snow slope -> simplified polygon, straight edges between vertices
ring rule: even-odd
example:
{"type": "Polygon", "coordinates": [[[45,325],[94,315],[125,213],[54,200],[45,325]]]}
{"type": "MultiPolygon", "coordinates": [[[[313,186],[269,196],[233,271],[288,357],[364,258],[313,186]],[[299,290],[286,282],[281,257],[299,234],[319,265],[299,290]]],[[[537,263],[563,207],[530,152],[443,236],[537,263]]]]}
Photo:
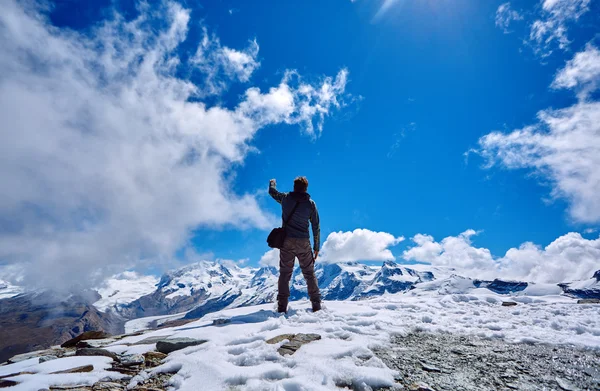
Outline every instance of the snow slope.
{"type": "MultiPolygon", "coordinates": [[[[153,336],[207,339],[208,343],[171,353],[163,364],[152,372],[171,371],[178,372],[170,381],[174,390],[222,389],[257,390],[271,389],[292,390],[328,390],[343,384],[358,389],[393,385],[396,372],[388,368],[372,352],[373,347],[386,347],[392,335],[420,331],[474,335],[511,342],[570,344],[600,350],[600,305],[578,305],[565,296],[527,296],[520,293],[512,298],[520,302],[516,307],[503,307],[500,302],[507,298],[483,288],[459,288],[461,280],[448,277],[444,286],[453,285],[454,293],[441,294],[435,289],[416,288],[405,294],[388,294],[360,301],[326,301],[322,311],[315,313],[309,312],[310,302],[296,301],[287,315],[276,314],[272,304],[217,311],[187,325],[158,330],[120,340],[107,348],[115,352],[137,354],[154,349],[154,345],[130,345],[153,336]],[[302,346],[293,356],[281,356],[276,352],[281,343],[271,345],[264,341],[285,333],[318,333],[323,339],[302,346]],[[215,319],[228,319],[228,323],[212,324],[215,319]]],[[[24,383],[10,389],[15,391],[37,389],[53,385],[90,384],[101,376],[114,377],[118,374],[105,371],[101,363],[100,368],[89,374],[73,375],[21,375],[18,379],[24,383]]],[[[41,365],[20,365],[19,370],[43,372],[41,365]]],[[[11,372],[15,366],[0,367],[0,375],[11,372]]],[[[131,388],[147,374],[131,379],[131,388]]],[[[57,359],[51,365],[62,365],[63,359],[57,359]]],[[[75,357],[69,360],[87,360],[91,358],[75,357]]]]}

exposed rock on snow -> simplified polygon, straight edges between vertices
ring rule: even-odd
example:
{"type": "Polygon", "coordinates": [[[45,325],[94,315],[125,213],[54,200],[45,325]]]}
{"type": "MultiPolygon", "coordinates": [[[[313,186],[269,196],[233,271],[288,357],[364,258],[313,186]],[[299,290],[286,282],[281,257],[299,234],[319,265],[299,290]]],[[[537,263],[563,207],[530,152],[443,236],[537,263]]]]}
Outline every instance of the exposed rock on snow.
{"type": "Polygon", "coordinates": [[[49,373],[51,374],[63,374],[80,373],[91,372],[95,369],[93,365],[83,365],[85,366],[81,366],[65,370],[53,372],[49,373]]]}
{"type": "Polygon", "coordinates": [[[502,304],[502,306],[506,307],[517,306],[517,303],[515,302],[507,301],[503,301],[502,304]]]}
{"type": "Polygon", "coordinates": [[[284,334],[273,338],[265,342],[272,344],[280,342],[284,340],[289,340],[280,346],[277,352],[283,356],[290,355],[294,354],[300,347],[308,343],[322,339],[319,334],[306,334],[300,333],[298,334],[284,334]]]}
{"type": "Polygon", "coordinates": [[[69,340],[60,345],[64,348],[71,347],[76,347],[80,341],[98,339],[106,339],[110,335],[101,330],[95,330],[91,331],[86,331],[82,333],[76,337],[69,340]]]}
{"type": "Polygon", "coordinates": [[[114,360],[115,361],[120,361],[120,360],[116,354],[107,350],[99,348],[84,348],[82,349],[78,349],[75,354],[77,356],[103,356],[108,357],[114,360]]]}
{"type": "Polygon", "coordinates": [[[161,340],[156,343],[156,351],[166,354],[189,347],[203,344],[207,342],[207,340],[201,340],[189,338],[175,338],[171,339],[165,339],[161,340]]]}

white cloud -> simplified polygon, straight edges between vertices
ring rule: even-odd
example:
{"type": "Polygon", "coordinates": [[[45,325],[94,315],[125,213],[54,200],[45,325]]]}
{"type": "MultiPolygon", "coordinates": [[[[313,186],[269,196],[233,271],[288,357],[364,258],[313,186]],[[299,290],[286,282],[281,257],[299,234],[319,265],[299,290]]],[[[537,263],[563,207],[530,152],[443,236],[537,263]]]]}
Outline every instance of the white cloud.
{"type": "Polygon", "coordinates": [[[262,267],[277,267],[279,266],[280,256],[280,250],[278,249],[272,249],[268,251],[260,258],[259,265],[262,267]]]}
{"type": "Polygon", "coordinates": [[[563,70],[559,71],[552,87],[575,88],[579,90],[580,101],[569,108],[541,110],[538,114],[539,123],[507,133],[493,132],[480,138],[478,152],[488,161],[488,167],[498,164],[510,169],[527,168],[549,181],[552,187],[552,196],[566,199],[569,203],[569,214],[577,222],[592,223],[600,221],[600,169],[600,102],[585,100],[589,93],[598,86],[598,72],[596,65],[589,62],[597,55],[597,49],[588,44],[585,51],[576,54],[573,60],[569,61],[563,70]]]}
{"type": "Polygon", "coordinates": [[[451,236],[443,239],[441,242],[435,242],[433,236],[418,234],[411,239],[418,245],[407,250],[403,254],[403,259],[410,261],[426,262],[439,266],[450,266],[465,269],[487,270],[493,265],[493,258],[489,250],[484,248],[476,248],[471,245],[471,237],[478,233],[473,230],[468,230],[455,237],[451,236]]]}
{"type": "Polygon", "coordinates": [[[568,49],[570,42],[567,35],[568,28],[568,24],[576,21],[585,13],[589,10],[589,6],[590,0],[542,0],[542,6],[540,18],[534,21],[531,26],[529,40],[534,46],[535,51],[543,57],[550,55],[554,45],[558,45],[560,49],[564,50],[568,49]]]}
{"type": "MultiPolygon", "coordinates": [[[[356,229],[353,231],[341,232],[334,232],[329,235],[323,245],[318,260],[325,262],[375,261],[395,260],[395,257],[389,248],[396,245],[405,239],[402,237],[395,237],[391,234],[384,232],[376,232],[365,229],[356,229]]],[[[261,258],[259,262],[260,266],[279,266],[279,249],[273,249],[266,252],[261,258]]]]}
{"type": "Polygon", "coordinates": [[[510,2],[506,2],[499,6],[496,12],[495,22],[496,26],[502,29],[506,33],[510,33],[509,29],[511,22],[516,21],[523,20],[523,16],[515,10],[511,9],[510,2]]]}
{"type": "Polygon", "coordinates": [[[259,46],[256,40],[250,41],[248,47],[242,50],[237,50],[221,45],[219,38],[214,35],[210,36],[206,28],[204,29],[204,35],[191,62],[194,66],[204,74],[204,86],[203,91],[210,95],[222,93],[228,86],[230,81],[248,82],[253,72],[261,65],[257,59],[259,50],[259,46]]]}
{"type": "Polygon", "coordinates": [[[555,79],[552,84],[552,88],[556,89],[561,88],[576,89],[580,91],[579,96],[582,100],[587,98],[590,92],[595,90],[599,87],[600,77],[600,50],[591,44],[587,44],[584,51],[577,53],[566,65],[563,69],[559,71],[555,79]]]}
{"type": "Polygon", "coordinates": [[[395,237],[391,234],[384,232],[376,232],[365,229],[355,229],[354,231],[342,232],[332,232],[327,238],[322,247],[320,258],[324,261],[329,262],[371,261],[395,260],[394,256],[389,248],[396,245],[405,239],[402,237],[395,237]]]}
{"type": "Polygon", "coordinates": [[[455,237],[449,236],[437,243],[431,236],[419,234],[412,238],[416,245],[403,253],[403,259],[425,262],[438,266],[448,266],[457,268],[459,272],[463,271],[466,275],[489,279],[498,278],[537,282],[553,283],[590,278],[596,270],[600,269],[600,238],[593,240],[584,239],[579,233],[569,233],[558,238],[544,248],[529,242],[523,244],[518,248],[510,248],[502,258],[494,259],[487,248],[477,248],[472,245],[471,237],[477,233],[473,230],[469,230],[455,237]]]}
{"type": "MultiPolygon", "coordinates": [[[[280,84],[264,93],[256,87],[249,88],[236,107],[209,106],[198,100],[212,92],[209,85],[196,85],[176,72],[180,67],[193,67],[178,58],[178,47],[186,39],[189,12],[177,4],[166,2],[158,13],[147,4],[140,6],[140,17],[129,22],[118,16],[84,35],[52,27],[41,13],[13,0],[0,2],[0,144],[0,262],[23,265],[25,283],[59,288],[71,284],[94,284],[90,280],[112,274],[135,264],[168,260],[188,240],[191,229],[198,227],[269,227],[272,217],[260,209],[253,194],[235,194],[230,182],[235,165],[243,161],[251,148],[249,144],[258,130],[270,124],[301,124],[313,137],[315,125],[321,131],[324,118],[340,104],[347,79],[346,70],[317,84],[306,84],[295,72],[288,72],[280,84]]],[[[258,45],[251,42],[249,50],[229,51],[217,44],[213,49],[227,57],[227,63],[212,64],[234,80],[246,82],[255,68],[258,45]]]]}
{"type": "Polygon", "coordinates": [[[545,110],[538,113],[539,123],[507,134],[496,132],[490,133],[479,140],[480,149],[479,153],[488,161],[489,165],[500,164],[510,169],[529,168],[539,175],[550,180],[552,188],[552,196],[567,199],[570,205],[569,210],[570,215],[575,221],[589,223],[600,222],[600,169],[600,102],[580,103],[568,108],[557,110],[545,110]]]}

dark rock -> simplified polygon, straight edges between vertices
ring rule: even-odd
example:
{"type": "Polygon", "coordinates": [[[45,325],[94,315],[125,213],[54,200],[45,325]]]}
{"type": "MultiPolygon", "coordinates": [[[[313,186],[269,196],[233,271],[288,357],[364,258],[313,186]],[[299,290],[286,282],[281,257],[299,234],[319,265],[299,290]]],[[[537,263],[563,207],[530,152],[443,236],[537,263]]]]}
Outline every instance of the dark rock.
{"type": "Polygon", "coordinates": [[[85,341],[80,341],[76,343],[76,348],[80,349],[83,348],[89,348],[94,347],[87,342],[85,341]]]}
{"type": "Polygon", "coordinates": [[[588,299],[580,299],[576,302],[579,304],[600,304],[600,299],[590,298],[588,299]]]}
{"type": "Polygon", "coordinates": [[[103,339],[109,337],[110,335],[103,331],[87,331],[67,341],[60,346],[64,348],[67,347],[76,347],[78,342],[85,340],[96,339],[103,339]]]}
{"type": "Polygon", "coordinates": [[[14,386],[18,384],[17,382],[10,380],[0,380],[0,388],[5,388],[14,386]]]}
{"type": "Polygon", "coordinates": [[[53,372],[50,374],[64,374],[77,373],[92,372],[94,369],[93,365],[86,365],[84,366],[76,367],[71,369],[60,371],[53,372]]]}
{"type": "Polygon", "coordinates": [[[111,382],[100,382],[95,384],[92,388],[92,391],[120,391],[125,390],[125,385],[119,383],[111,382]]]}
{"type": "Polygon", "coordinates": [[[213,320],[213,325],[222,325],[226,324],[231,323],[231,319],[225,318],[221,318],[213,320]]]}
{"type": "Polygon", "coordinates": [[[114,353],[104,349],[96,348],[84,348],[76,351],[76,356],[103,356],[112,358],[115,361],[120,361],[119,357],[114,353]]]}
{"type": "Polygon", "coordinates": [[[134,355],[121,356],[120,359],[121,360],[120,365],[126,367],[141,365],[145,363],[145,359],[144,356],[138,354],[134,354],[134,355]]]}
{"type": "Polygon", "coordinates": [[[508,307],[513,306],[517,306],[517,303],[515,302],[502,302],[502,306],[508,307]]]}
{"type": "Polygon", "coordinates": [[[118,365],[114,365],[106,371],[117,372],[126,375],[132,376],[136,376],[140,371],[141,370],[134,368],[136,367],[126,367],[118,365]]]}
{"type": "Polygon", "coordinates": [[[156,350],[162,353],[167,354],[182,349],[192,346],[196,346],[208,342],[205,340],[200,340],[188,338],[176,338],[172,339],[165,339],[161,340],[156,343],[156,350]]]}
{"type": "Polygon", "coordinates": [[[167,356],[166,354],[159,352],[151,351],[143,354],[143,355],[145,359],[145,363],[146,367],[154,367],[160,365],[160,364],[167,356]]]}
{"type": "Polygon", "coordinates": [[[27,374],[35,374],[32,372],[16,372],[18,373],[13,373],[6,375],[4,375],[0,376],[0,380],[16,376],[27,374]]]}

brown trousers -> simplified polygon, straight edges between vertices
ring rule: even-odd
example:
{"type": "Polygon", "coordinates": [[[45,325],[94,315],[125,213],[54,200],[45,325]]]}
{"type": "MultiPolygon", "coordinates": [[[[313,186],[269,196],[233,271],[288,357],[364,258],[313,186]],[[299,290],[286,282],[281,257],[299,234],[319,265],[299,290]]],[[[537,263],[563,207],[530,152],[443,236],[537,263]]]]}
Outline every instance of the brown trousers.
{"type": "Polygon", "coordinates": [[[286,238],[280,252],[280,273],[278,283],[278,294],[277,299],[280,307],[287,305],[290,294],[290,289],[289,284],[294,269],[295,257],[297,257],[304,277],[306,281],[309,298],[313,302],[320,302],[320,292],[314,270],[314,257],[309,239],[295,238],[286,238]]]}

